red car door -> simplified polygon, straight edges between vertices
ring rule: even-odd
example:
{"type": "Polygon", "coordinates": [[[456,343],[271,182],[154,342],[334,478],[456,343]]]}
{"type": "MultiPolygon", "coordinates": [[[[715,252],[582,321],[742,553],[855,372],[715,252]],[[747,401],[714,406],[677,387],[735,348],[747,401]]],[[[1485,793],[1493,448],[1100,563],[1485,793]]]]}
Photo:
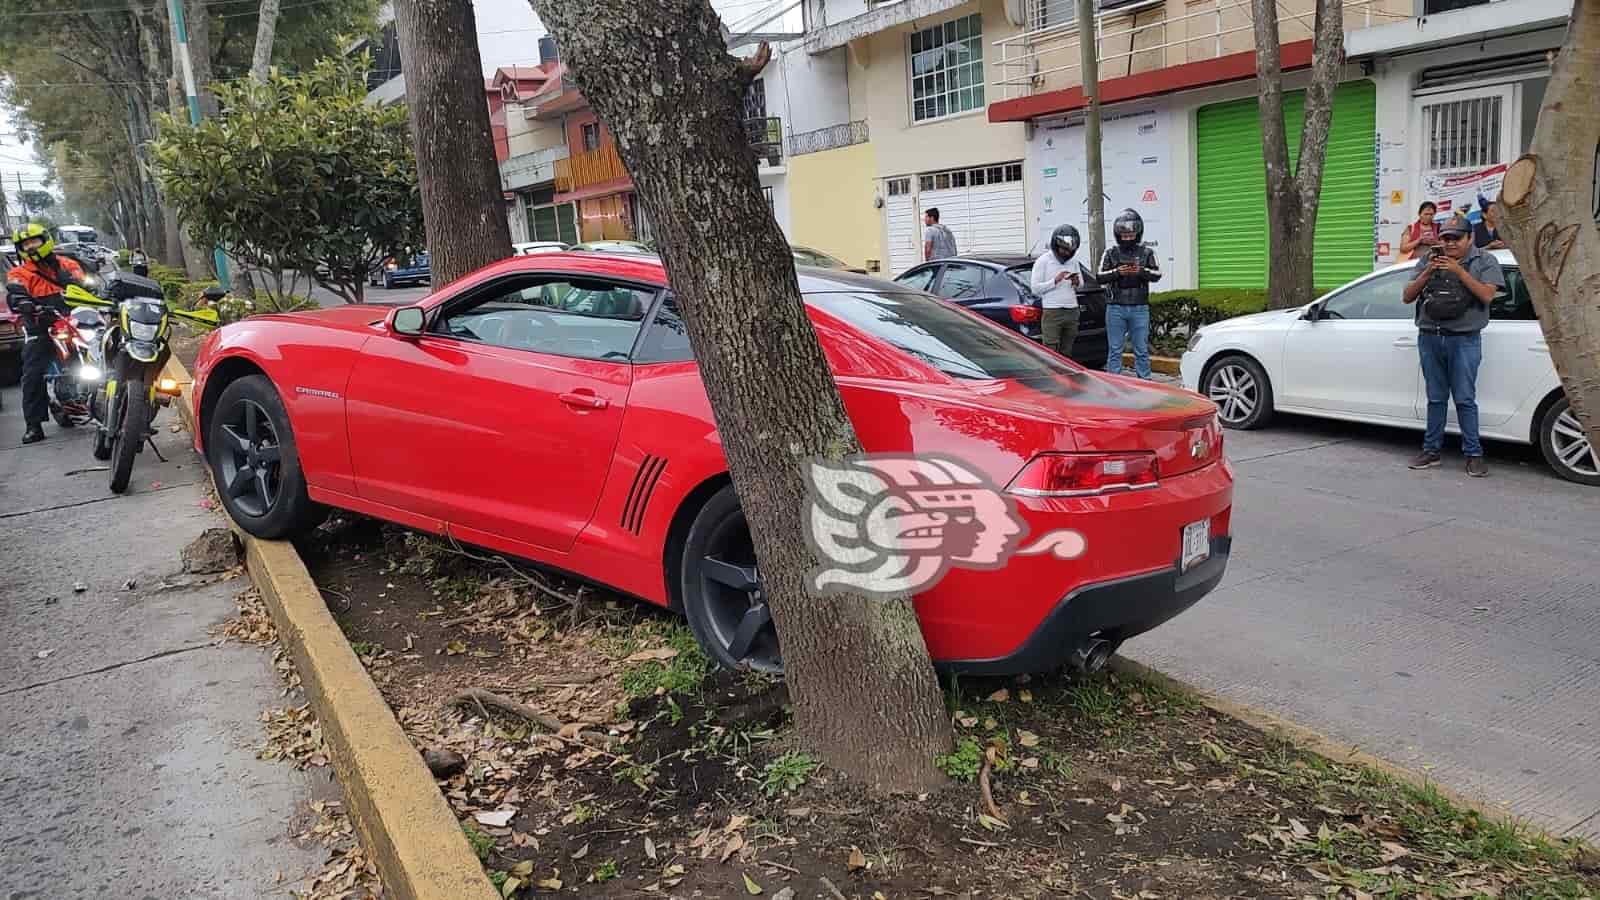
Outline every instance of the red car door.
{"type": "Polygon", "coordinates": [[[418,516],[445,521],[470,541],[474,530],[565,553],[592,516],[612,459],[631,380],[630,353],[654,290],[590,277],[524,273],[505,277],[473,289],[431,310],[423,336],[386,335],[367,342],[347,388],[347,419],[354,477],[361,498],[418,516]]]}

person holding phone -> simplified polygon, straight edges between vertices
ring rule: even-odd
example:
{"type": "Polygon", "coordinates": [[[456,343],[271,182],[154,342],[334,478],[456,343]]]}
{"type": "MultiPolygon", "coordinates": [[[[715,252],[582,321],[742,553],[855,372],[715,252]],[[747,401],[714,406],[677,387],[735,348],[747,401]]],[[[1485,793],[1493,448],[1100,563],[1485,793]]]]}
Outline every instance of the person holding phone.
{"type": "Polygon", "coordinates": [[[1109,287],[1106,314],[1106,329],[1108,342],[1107,373],[1122,373],[1122,355],[1125,341],[1132,344],[1136,376],[1147,381],[1151,378],[1149,346],[1150,310],[1149,305],[1149,284],[1160,280],[1161,274],[1155,253],[1143,243],[1144,222],[1134,209],[1125,209],[1113,223],[1114,245],[1107,248],[1098,270],[1097,281],[1109,287]]]}
{"type": "Polygon", "coordinates": [[[1435,220],[1438,207],[1431,201],[1425,201],[1418,207],[1418,218],[1402,232],[1398,262],[1426,255],[1427,251],[1438,245],[1439,225],[1435,220]]]}
{"type": "Polygon", "coordinates": [[[1080,311],[1075,290],[1083,282],[1077,266],[1070,262],[1080,245],[1080,235],[1075,227],[1064,223],[1053,231],[1049,248],[1035,261],[1030,278],[1031,292],[1042,300],[1042,343],[1060,355],[1070,358],[1079,328],[1080,311]]]}
{"type": "Polygon", "coordinates": [[[1416,304],[1414,317],[1418,330],[1418,346],[1427,399],[1426,428],[1421,452],[1410,463],[1411,470],[1439,466],[1449,400],[1454,399],[1468,476],[1485,477],[1488,472],[1479,435],[1479,418],[1474,389],[1482,355],[1481,332],[1490,320],[1490,304],[1505,278],[1495,256],[1473,246],[1473,228],[1465,216],[1457,214],[1439,229],[1439,246],[1417,262],[1413,278],[1403,290],[1403,301],[1416,304]]]}

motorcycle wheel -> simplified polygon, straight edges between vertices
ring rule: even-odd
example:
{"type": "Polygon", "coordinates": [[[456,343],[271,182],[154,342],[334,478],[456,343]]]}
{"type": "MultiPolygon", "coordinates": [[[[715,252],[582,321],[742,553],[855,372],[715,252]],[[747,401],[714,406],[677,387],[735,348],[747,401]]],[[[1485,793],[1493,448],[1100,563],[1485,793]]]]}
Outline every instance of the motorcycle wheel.
{"type": "Polygon", "coordinates": [[[119,395],[116,404],[120,409],[120,415],[116,416],[112,438],[112,464],[110,468],[110,488],[115,493],[124,493],[130,481],[135,456],[148,436],[151,411],[146,384],[140,379],[131,379],[117,387],[119,395]]]}
{"type": "Polygon", "coordinates": [[[66,411],[65,407],[52,401],[50,408],[51,415],[56,424],[63,429],[75,427],[76,423],[72,416],[66,411]]]}

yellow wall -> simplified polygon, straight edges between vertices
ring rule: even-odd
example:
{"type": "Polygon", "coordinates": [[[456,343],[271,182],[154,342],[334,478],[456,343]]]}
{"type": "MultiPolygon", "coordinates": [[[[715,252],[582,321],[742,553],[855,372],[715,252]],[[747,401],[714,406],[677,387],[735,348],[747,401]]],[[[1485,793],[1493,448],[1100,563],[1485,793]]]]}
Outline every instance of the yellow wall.
{"type": "Polygon", "coordinates": [[[788,161],[788,188],[791,196],[790,231],[792,243],[823,251],[856,267],[867,267],[867,260],[878,260],[887,268],[882,242],[881,220],[873,201],[877,194],[874,143],[864,143],[847,147],[790,157],[788,161]]]}
{"type": "MultiPolygon", "coordinates": [[[[967,16],[981,8],[984,52],[984,82],[989,86],[998,72],[992,41],[1019,33],[1005,18],[1004,0],[981,0],[855,41],[849,46],[849,81],[852,117],[868,120],[880,177],[1017,160],[1025,158],[1025,129],[1021,123],[989,123],[983,109],[927,123],[912,125],[909,65],[910,34],[918,26],[925,28],[967,16]]],[[[990,104],[1001,98],[991,87],[984,98],[990,104]]]]}

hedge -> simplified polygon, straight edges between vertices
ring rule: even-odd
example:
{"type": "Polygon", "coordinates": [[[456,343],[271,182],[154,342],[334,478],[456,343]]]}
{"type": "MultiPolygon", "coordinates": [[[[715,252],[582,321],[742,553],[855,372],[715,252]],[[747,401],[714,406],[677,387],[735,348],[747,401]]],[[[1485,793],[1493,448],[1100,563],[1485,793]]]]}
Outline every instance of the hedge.
{"type": "MultiPolygon", "coordinates": [[[[1189,336],[1200,327],[1223,320],[1267,310],[1268,292],[1261,289],[1237,289],[1213,288],[1166,291],[1151,294],[1151,345],[1157,350],[1174,355],[1183,351],[1189,336]]],[[[1327,291],[1318,289],[1319,296],[1327,291]]]]}

